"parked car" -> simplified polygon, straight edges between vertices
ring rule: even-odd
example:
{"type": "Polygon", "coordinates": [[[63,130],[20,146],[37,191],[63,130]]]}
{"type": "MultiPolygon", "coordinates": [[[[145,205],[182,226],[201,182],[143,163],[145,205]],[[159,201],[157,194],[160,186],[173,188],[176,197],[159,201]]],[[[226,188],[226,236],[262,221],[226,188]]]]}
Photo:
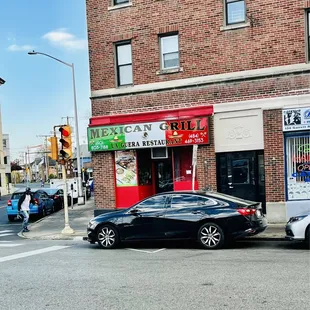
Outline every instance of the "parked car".
{"type": "MultiPolygon", "coordinates": [[[[51,188],[45,189],[45,191],[48,194],[49,198],[53,199],[54,200],[55,210],[59,210],[63,208],[64,206],[64,196],[63,189],[51,188]]],[[[71,206],[71,197],[68,193],[67,198],[68,196],[68,206],[71,206]]]]}
{"type": "Polygon", "coordinates": [[[249,201],[234,197],[214,192],[190,191],[178,191],[158,194],[143,200],[130,208],[102,214],[90,220],[87,230],[88,235],[85,239],[91,243],[98,242],[99,246],[105,249],[115,248],[120,242],[142,240],[188,239],[197,240],[204,249],[218,249],[222,247],[226,241],[233,239],[242,238],[260,233],[266,229],[267,225],[267,221],[262,212],[262,208],[261,203],[249,201]]]}
{"type": "MultiPolygon", "coordinates": [[[[30,216],[37,215],[35,216],[44,217],[47,213],[51,213],[55,211],[54,204],[54,200],[50,198],[49,197],[45,190],[39,189],[33,189],[32,191],[34,200],[38,203],[36,204],[30,204],[30,216]]],[[[14,220],[17,216],[19,212],[18,209],[18,203],[19,199],[24,192],[25,191],[21,189],[16,191],[12,194],[11,199],[8,200],[7,205],[7,212],[8,220],[10,221],[14,221],[14,220]]]]}
{"type": "Polygon", "coordinates": [[[298,240],[306,242],[306,243],[310,249],[310,212],[306,212],[306,213],[297,216],[291,217],[287,223],[285,228],[286,234],[286,239],[293,240],[298,240]]]}

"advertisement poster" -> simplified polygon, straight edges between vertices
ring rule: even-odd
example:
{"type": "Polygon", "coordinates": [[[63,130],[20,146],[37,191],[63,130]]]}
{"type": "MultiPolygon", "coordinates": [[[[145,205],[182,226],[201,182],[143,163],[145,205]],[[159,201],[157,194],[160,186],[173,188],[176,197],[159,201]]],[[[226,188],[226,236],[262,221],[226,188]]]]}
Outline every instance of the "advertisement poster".
{"type": "Polygon", "coordinates": [[[306,130],[310,130],[310,107],[306,107],[308,108],[301,108],[287,109],[282,111],[283,125],[283,131],[291,131],[306,130]]]}
{"type": "Polygon", "coordinates": [[[136,156],[135,151],[131,150],[129,151],[116,151],[115,154],[115,165],[116,179],[116,183],[117,187],[124,186],[137,186],[137,177],[136,156]]]}
{"type": "Polygon", "coordinates": [[[125,150],[158,147],[169,147],[186,145],[205,144],[209,144],[209,126],[207,117],[185,120],[177,120],[157,122],[111,126],[89,127],[88,130],[88,141],[89,151],[93,152],[98,151],[125,150]]]}

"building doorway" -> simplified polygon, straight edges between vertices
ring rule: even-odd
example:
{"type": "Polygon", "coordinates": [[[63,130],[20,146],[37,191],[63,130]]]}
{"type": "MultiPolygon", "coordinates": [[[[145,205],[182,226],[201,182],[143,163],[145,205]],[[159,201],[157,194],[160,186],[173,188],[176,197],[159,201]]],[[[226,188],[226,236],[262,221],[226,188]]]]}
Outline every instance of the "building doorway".
{"type": "Polygon", "coordinates": [[[156,193],[160,193],[169,191],[173,191],[174,187],[173,184],[173,180],[172,163],[171,158],[167,158],[169,159],[163,159],[154,161],[155,179],[155,185],[156,193]]]}
{"type": "Polygon", "coordinates": [[[255,201],[262,202],[263,211],[266,213],[265,183],[264,158],[263,151],[246,151],[244,152],[234,152],[217,154],[217,184],[219,192],[245,199],[255,201]]]}

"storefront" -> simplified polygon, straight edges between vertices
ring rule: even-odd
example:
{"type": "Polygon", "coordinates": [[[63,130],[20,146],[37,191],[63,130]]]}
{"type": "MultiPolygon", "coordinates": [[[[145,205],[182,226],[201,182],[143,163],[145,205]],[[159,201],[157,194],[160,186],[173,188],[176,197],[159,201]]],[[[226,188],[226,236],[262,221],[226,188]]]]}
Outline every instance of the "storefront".
{"type": "Polygon", "coordinates": [[[146,113],[141,113],[133,115],[112,115],[92,118],[88,131],[88,138],[89,152],[113,152],[114,164],[114,179],[116,208],[126,208],[142,199],[161,192],[177,190],[190,190],[199,188],[197,177],[198,171],[194,171],[193,162],[193,146],[197,145],[201,148],[208,147],[210,140],[209,116],[213,113],[212,105],[204,107],[146,113]]]}
{"type": "Polygon", "coordinates": [[[286,183],[286,199],[287,217],[290,217],[306,211],[310,211],[310,107],[304,108],[286,109],[282,111],[283,121],[283,128],[285,143],[285,161],[286,183]]]}
{"type": "Polygon", "coordinates": [[[227,194],[249,200],[262,202],[264,214],[266,211],[265,182],[264,153],[263,113],[261,109],[250,109],[244,110],[215,113],[214,119],[215,125],[215,147],[217,166],[217,191],[227,194]]]}

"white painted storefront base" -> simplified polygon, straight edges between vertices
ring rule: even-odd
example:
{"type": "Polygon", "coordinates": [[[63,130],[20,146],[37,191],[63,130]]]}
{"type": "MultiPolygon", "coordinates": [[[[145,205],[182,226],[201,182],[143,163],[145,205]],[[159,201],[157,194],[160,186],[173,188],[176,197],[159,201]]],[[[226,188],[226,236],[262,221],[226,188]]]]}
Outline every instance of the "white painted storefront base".
{"type": "Polygon", "coordinates": [[[287,218],[289,218],[293,216],[300,215],[306,212],[310,212],[310,200],[302,200],[300,201],[287,201],[286,204],[287,214],[287,218]]]}
{"type": "Polygon", "coordinates": [[[287,221],[286,208],[286,203],[284,202],[268,202],[267,201],[266,206],[267,219],[269,223],[284,223],[287,221]]]}

